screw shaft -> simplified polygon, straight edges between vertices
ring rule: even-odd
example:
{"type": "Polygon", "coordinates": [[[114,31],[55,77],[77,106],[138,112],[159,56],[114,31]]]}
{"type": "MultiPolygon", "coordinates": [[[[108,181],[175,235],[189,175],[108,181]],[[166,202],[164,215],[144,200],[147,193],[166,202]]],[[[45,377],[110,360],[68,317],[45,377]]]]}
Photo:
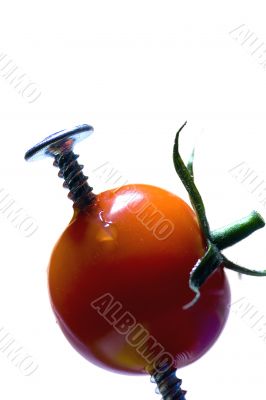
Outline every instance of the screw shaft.
{"type": "Polygon", "coordinates": [[[88,177],[83,174],[82,170],[84,166],[79,164],[77,161],[78,155],[74,154],[75,153],[71,150],[67,152],[59,154],[55,156],[54,166],[59,168],[58,176],[64,179],[64,187],[69,189],[68,197],[74,202],[74,206],[76,206],[81,209],[91,203],[96,196],[92,193],[93,188],[89,185],[87,181],[88,177]]]}
{"type": "Polygon", "coordinates": [[[186,400],[185,397],[186,392],[181,389],[182,380],[177,378],[176,375],[176,370],[172,368],[173,369],[169,369],[164,372],[156,372],[152,374],[152,379],[151,377],[152,382],[156,383],[157,387],[156,391],[157,393],[162,395],[162,400],[186,400]]]}

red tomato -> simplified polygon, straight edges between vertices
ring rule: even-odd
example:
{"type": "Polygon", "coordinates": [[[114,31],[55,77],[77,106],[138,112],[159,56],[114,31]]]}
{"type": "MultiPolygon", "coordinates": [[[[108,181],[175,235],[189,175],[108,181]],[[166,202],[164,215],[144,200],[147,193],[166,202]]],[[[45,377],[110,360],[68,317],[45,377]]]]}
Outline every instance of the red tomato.
{"type": "Polygon", "coordinates": [[[188,309],[182,308],[193,299],[194,294],[189,287],[189,276],[194,264],[206,253],[206,244],[193,211],[184,201],[175,195],[162,189],[147,185],[127,185],[115,190],[110,190],[97,195],[96,200],[84,211],[75,210],[73,218],[54,248],[49,267],[49,287],[52,306],[59,324],[67,338],[77,351],[90,361],[97,365],[114,371],[134,374],[143,373],[156,362],[173,358],[176,369],[185,366],[202,356],[214,343],[222,331],[228,316],[230,300],[230,289],[222,266],[218,268],[208,279],[201,289],[201,297],[195,305],[188,309]]]}

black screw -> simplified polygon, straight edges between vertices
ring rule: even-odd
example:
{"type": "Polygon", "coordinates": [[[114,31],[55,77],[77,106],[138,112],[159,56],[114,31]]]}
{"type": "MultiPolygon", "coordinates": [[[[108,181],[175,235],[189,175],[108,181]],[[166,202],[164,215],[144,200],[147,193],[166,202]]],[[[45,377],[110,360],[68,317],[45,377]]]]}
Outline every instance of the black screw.
{"type": "Polygon", "coordinates": [[[172,367],[160,372],[155,372],[151,374],[151,382],[157,384],[156,392],[162,395],[162,400],[186,400],[185,397],[186,392],[181,389],[182,380],[176,377],[176,369],[172,367]]]}
{"type": "Polygon", "coordinates": [[[54,165],[60,169],[58,174],[60,178],[64,178],[64,187],[69,189],[68,197],[74,202],[74,206],[81,209],[92,203],[96,196],[92,192],[93,188],[89,186],[87,181],[88,177],[83,174],[82,170],[84,166],[79,164],[77,161],[78,155],[74,154],[73,150],[74,144],[90,136],[93,132],[93,128],[86,124],[75,127],[70,130],[63,130],[49,136],[26,152],[25,157],[26,161],[40,159],[49,156],[54,158],[54,165]]]}

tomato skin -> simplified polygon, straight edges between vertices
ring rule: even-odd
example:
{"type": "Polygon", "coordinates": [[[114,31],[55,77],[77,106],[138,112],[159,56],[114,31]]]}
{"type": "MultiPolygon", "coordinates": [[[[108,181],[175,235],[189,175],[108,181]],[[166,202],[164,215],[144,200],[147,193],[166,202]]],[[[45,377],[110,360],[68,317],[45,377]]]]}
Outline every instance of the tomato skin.
{"type": "Polygon", "coordinates": [[[194,294],[189,287],[189,275],[197,260],[203,256],[206,250],[206,244],[193,211],[182,199],[162,189],[152,186],[139,184],[126,186],[98,194],[95,202],[82,212],[76,210],[72,219],[53,250],[48,271],[48,280],[51,303],[59,324],[67,338],[75,349],[87,359],[99,366],[118,372],[133,374],[144,373],[148,360],[126,341],[126,335],[117,332],[110,322],[119,320],[125,312],[129,312],[147,331],[149,336],[155,338],[165,351],[170,353],[174,358],[177,369],[193,362],[207,352],[221,333],[228,317],[230,300],[230,289],[222,266],[213,273],[202,287],[200,300],[191,308],[184,310],[183,306],[192,300],[194,294]],[[121,307],[116,314],[109,312],[109,322],[92,307],[92,302],[109,292],[115,302],[119,302],[121,307]],[[147,216],[149,212],[154,212],[152,219],[147,216]]]}

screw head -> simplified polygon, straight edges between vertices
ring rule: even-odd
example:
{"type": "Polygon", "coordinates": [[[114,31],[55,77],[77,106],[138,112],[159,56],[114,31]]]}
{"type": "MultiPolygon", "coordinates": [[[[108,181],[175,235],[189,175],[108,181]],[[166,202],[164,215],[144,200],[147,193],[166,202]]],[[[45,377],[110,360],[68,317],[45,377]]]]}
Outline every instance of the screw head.
{"type": "Polygon", "coordinates": [[[32,161],[44,158],[48,156],[55,157],[56,155],[71,151],[76,143],[82,141],[93,133],[93,127],[87,124],[83,124],[75,127],[69,130],[67,129],[57,132],[47,137],[27,151],[25,155],[25,160],[32,161]]]}

